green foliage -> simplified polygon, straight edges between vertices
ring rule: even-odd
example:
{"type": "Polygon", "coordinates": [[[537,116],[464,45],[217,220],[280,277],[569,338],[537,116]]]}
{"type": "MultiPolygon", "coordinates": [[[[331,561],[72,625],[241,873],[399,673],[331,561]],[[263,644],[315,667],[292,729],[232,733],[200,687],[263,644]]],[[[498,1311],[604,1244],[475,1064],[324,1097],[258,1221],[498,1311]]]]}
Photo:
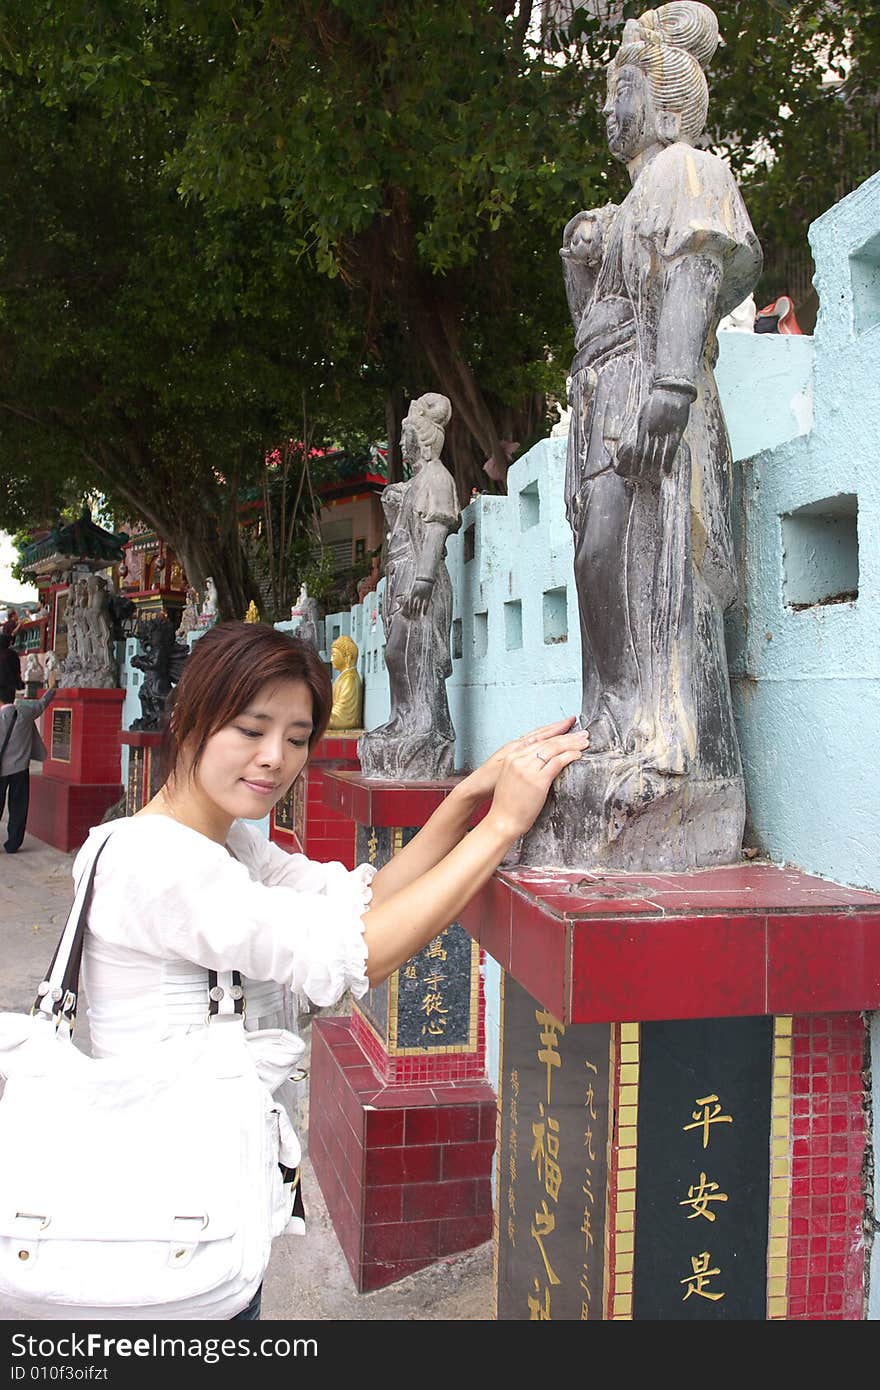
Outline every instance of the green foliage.
{"type": "MultiPolygon", "coordinates": [[[[226,564],[238,614],[246,607],[246,563],[230,554],[240,485],[258,485],[266,448],[299,433],[305,400],[315,443],[363,444],[391,435],[387,406],[431,388],[452,395],[455,427],[447,441],[463,496],[501,438],[527,444],[547,431],[547,397],[561,399],[573,345],[557,255],[561,230],[575,209],[617,199],[626,191],[626,173],[609,159],[600,113],[606,63],[620,37],[581,6],[564,27],[538,35],[526,0],[125,0],[6,0],[0,26],[0,163],[5,199],[0,236],[0,526],[15,527],[47,516],[63,492],[98,485],[120,516],[139,517],[186,547],[197,583],[226,564]]],[[[878,9],[855,0],[717,0],[723,42],[710,68],[710,138],[736,170],[769,263],[805,253],[808,222],[877,167],[878,9]],[[829,67],[841,81],[822,84],[829,67]]]]}

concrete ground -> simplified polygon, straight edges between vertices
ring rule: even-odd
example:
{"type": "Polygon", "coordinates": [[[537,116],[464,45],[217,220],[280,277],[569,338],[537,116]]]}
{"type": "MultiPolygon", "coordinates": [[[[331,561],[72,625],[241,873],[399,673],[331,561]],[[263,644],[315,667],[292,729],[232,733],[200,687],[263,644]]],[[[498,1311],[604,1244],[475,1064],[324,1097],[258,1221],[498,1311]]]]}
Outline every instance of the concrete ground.
{"type": "MultiPolygon", "coordinates": [[[[307,1234],[277,1239],[264,1286],[263,1315],[264,1320],[495,1320],[492,1242],[458,1256],[450,1257],[379,1291],[358,1294],[306,1153],[303,1162],[303,1188],[307,1217],[307,1234]]],[[[2,937],[2,962],[0,966],[0,1011],[28,1011],[33,1001],[36,987],[50,961],[72,899],[71,868],[73,857],[27,834],[20,853],[11,857],[0,851],[0,933],[2,937]]],[[[88,1048],[87,1021],[81,1014],[77,1025],[79,1045],[88,1048]]]]}

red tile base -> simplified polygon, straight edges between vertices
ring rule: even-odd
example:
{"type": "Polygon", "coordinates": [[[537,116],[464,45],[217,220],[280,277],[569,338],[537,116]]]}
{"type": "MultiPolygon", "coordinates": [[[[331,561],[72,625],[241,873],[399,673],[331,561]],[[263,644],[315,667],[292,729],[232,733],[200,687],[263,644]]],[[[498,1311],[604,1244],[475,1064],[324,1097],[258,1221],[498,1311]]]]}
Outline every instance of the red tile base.
{"type": "Polygon", "coordinates": [[[868,1033],[864,1019],[859,1013],[795,1018],[792,1024],[792,1186],[789,1249],[788,1316],[790,1320],[860,1320],[864,1319],[865,1275],[864,1222],[868,1138],[865,1117],[865,1076],[868,1033]]]}
{"type": "Polygon", "coordinates": [[[121,798],[124,790],[121,783],[80,785],[32,771],[30,783],[30,798],[27,831],[39,839],[65,852],[79,849],[86,839],[91,828],[99,824],[105,812],[121,798]]]}
{"type": "Polygon", "coordinates": [[[377,1077],[345,1018],[324,1018],[312,1022],[308,1153],[358,1292],[366,1292],[388,1285],[453,1253],[464,1251],[491,1239],[492,1232],[491,1168],[495,1145],[496,1101],[494,1090],[485,1079],[416,1086],[389,1085],[377,1077]]]}

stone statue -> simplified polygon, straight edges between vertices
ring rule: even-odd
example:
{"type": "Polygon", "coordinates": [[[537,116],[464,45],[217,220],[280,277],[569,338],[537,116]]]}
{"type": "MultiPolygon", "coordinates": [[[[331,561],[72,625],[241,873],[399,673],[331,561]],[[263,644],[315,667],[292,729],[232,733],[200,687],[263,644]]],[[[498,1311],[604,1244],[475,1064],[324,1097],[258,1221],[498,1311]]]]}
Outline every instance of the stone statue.
{"type": "Polygon", "coordinates": [[[573,531],[582,643],[583,697],[580,722],[591,734],[591,747],[558,778],[540,818],[522,842],[522,863],[636,869],[678,869],[739,860],[745,810],[743,780],[732,714],[722,615],[736,597],[737,578],[729,514],[732,463],[729,441],[713,375],[718,321],[746,299],[762,268],[761,251],[733,176],[721,158],[694,146],[707,120],[708,90],[703,70],[718,44],[717,20],[708,6],[681,0],[626,22],[619,50],[609,66],[605,115],[610,153],[628,167],[632,187],[622,204],[579,213],[565,227],[562,252],[567,293],[576,331],[565,493],[566,512],[573,531]]]}
{"type": "Polygon", "coordinates": [[[88,596],[88,604],[86,610],[88,642],[91,662],[97,671],[113,669],[115,676],[115,664],[113,648],[113,620],[110,608],[110,598],[107,580],[103,575],[93,573],[89,575],[86,581],[88,596]]]}
{"type": "Polygon", "coordinates": [[[131,658],[131,665],[144,672],[144,679],[138,691],[142,713],[130,726],[131,731],[159,731],[168,695],[180,677],[185,661],[189,654],[189,647],[176,642],[173,624],[165,615],[153,618],[142,619],[137,625],[136,634],[141,650],[131,658]]]}
{"type": "Polygon", "coordinates": [[[309,643],[317,649],[319,644],[318,624],[320,620],[319,606],[317,600],[308,594],[307,584],[303,582],[296,602],[291,609],[291,620],[300,619],[294,635],[298,638],[309,643]]]}
{"type": "Polygon", "coordinates": [[[349,636],[341,635],[331,644],[331,664],[339,673],[333,687],[333,701],[328,729],[348,730],[361,728],[363,715],[363,687],[361,678],[357,670],[358,646],[349,636]]]}
{"type": "Polygon", "coordinates": [[[185,643],[188,633],[195,630],[198,626],[199,615],[198,606],[198,592],[193,586],[189,586],[186,591],[186,598],[179,625],[175,635],[177,640],[185,643]]]}
{"type": "Polygon", "coordinates": [[[45,653],[43,665],[46,684],[60,685],[61,667],[54,650],[50,650],[45,653]]]}
{"type": "Polygon", "coordinates": [[[453,774],[455,737],[448,708],[445,682],[451,673],[450,642],[453,591],[445,562],[446,537],[460,527],[460,513],[454,480],[439,458],[452,410],[447,397],[431,392],[412,401],[402,427],[401,444],[403,459],[413,474],[408,480],[386,486],[382,494],[383,509],[389,526],[383,616],[386,643],[385,656],[390,681],[391,709],[389,722],[363,735],[358,746],[362,772],[368,777],[404,780],[445,779],[453,774]]]}
{"type": "Polygon", "coordinates": [[[27,698],[32,698],[30,688],[42,685],[44,678],[42,665],[36,652],[32,651],[26,655],[22,670],[22,679],[24,683],[27,698]]]}
{"type": "Polygon", "coordinates": [[[61,671],[61,681],[66,687],[89,688],[114,688],[117,684],[118,671],[114,648],[114,623],[107,580],[103,575],[92,573],[77,580],[71,587],[66,612],[67,640],[67,654],[61,671]]]}
{"type": "Polygon", "coordinates": [[[199,629],[210,627],[217,623],[219,616],[218,597],[215,582],[212,576],[207,576],[205,592],[200,610],[197,625],[199,629]]]}

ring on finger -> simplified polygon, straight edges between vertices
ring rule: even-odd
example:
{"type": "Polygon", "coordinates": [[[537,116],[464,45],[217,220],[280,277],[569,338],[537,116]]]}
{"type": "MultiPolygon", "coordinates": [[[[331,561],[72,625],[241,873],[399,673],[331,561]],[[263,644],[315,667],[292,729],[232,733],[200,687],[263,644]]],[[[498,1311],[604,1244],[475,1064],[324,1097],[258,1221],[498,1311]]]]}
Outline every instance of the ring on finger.
{"type": "Polygon", "coordinates": [[[535,753],[536,758],[544,765],[547,761],[549,756],[545,754],[539,749],[535,753]]]}

